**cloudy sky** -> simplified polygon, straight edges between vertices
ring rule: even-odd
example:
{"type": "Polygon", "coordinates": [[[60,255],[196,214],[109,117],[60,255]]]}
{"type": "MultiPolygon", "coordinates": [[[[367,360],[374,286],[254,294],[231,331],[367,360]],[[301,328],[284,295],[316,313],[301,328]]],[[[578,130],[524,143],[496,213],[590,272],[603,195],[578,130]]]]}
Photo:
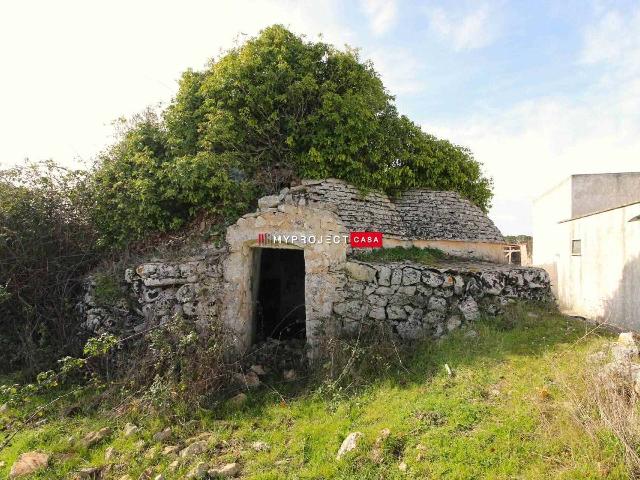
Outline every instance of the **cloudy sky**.
{"type": "Polygon", "coordinates": [[[314,40],[320,33],[325,40],[340,46],[347,44],[360,48],[363,57],[372,59],[390,91],[395,94],[400,111],[422,125],[425,130],[470,148],[496,184],[492,217],[504,233],[531,233],[531,199],[572,173],[640,170],[640,2],[579,0],[553,1],[492,1],[444,2],[391,0],[333,1],[131,1],[25,1],[0,3],[0,165],[9,166],[27,157],[33,160],[52,158],[70,166],[84,163],[112,141],[112,120],[170,100],[176,89],[180,72],[190,67],[198,69],[223,49],[273,23],[282,23],[314,40]]]}

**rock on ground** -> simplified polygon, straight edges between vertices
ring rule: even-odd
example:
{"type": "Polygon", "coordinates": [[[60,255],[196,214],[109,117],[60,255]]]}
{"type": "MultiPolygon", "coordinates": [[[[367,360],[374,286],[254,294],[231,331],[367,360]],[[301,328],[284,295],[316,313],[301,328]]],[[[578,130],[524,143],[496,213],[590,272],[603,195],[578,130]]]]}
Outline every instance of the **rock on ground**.
{"type": "Polygon", "coordinates": [[[131,436],[138,432],[139,428],[135,425],[131,423],[127,423],[124,428],[124,436],[127,437],[131,436]]]}
{"type": "Polygon", "coordinates": [[[189,457],[201,454],[207,450],[208,444],[206,440],[201,440],[193,443],[189,445],[180,452],[180,457],[189,457]]]}
{"type": "Polygon", "coordinates": [[[10,472],[10,478],[14,478],[31,474],[36,471],[47,467],[49,460],[49,455],[44,453],[34,451],[21,454],[13,465],[10,472]]]}
{"type": "Polygon", "coordinates": [[[189,472],[186,476],[187,479],[202,479],[206,478],[207,474],[208,466],[205,462],[200,462],[191,470],[189,472]]]}
{"type": "Polygon", "coordinates": [[[256,451],[265,451],[269,450],[269,445],[266,443],[262,441],[256,441],[251,444],[252,449],[256,451]]]}
{"type": "Polygon", "coordinates": [[[296,370],[290,369],[288,370],[287,370],[283,373],[283,377],[285,381],[292,381],[296,380],[297,376],[296,370]]]}
{"type": "Polygon", "coordinates": [[[361,432],[352,432],[345,438],[340,447],[335,458],[339,460],[347,453],[355,449],[359,440],[363,435],[361,432]]]}
{"type": "Polygon", "coordinates": [[[105,427],[97,431],[89,432],[82,440],[82,442],[85,447],[90,447],[98,443],[112,433],[112,429],[108,427],[105,427]]]}
{"type": "Polygon", "coordinates": [[[154,434],[153,436],[153,440],[157,442],[163,442],[167,440],[171,437],[172,431],[171,433],[171,428],[167,428],[154,434]]]}
{"type": "Polygon", "coordinates": [[[232,405],[236,406],[240,406],[244,404],[245,403],[247,399],[247,395],[243,393],[240,393],[229,399],[229,403],[232,405]]]}
{"type": "Polygon", "coordinates": [[[232,477],[238,474],[240,470],[240,465],[237,463],[230,463],[220,467],[216,467],[208,470],[208,475],[214,478],[219,477],[227,478],[232,477]]]}
{"type": "Polygon", "coordinates": [[[178,446],[174,445],[170,445],[163,448],[162,454],[165,456],[177,455],[180,449],[178,446]]]}
{"type": "Polygon", "coordinates": [[[85,467],[87,468],[82,468],[78,473],[80,478],[83,479],[92,479],[99,478],[102,469],[97,467],[85,467]]]}
{"type": "Polygon", "coordinates": [[[116,452],[114,448],[115,447],[108,447],[105,451],[105,456],[104,454],[105,461],[109,461],[114,457],[116,452]]]}

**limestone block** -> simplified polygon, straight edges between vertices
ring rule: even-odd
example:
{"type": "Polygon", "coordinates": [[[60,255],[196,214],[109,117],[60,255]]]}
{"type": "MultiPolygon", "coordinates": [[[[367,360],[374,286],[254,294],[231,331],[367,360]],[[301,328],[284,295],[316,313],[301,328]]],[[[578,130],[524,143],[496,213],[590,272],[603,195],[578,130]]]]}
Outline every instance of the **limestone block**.
{"type": "Polygon", "coordinates": [[[133,283],[134,279],[134,278],[136,275],[135,271],[131,268],[127,268],[125,271],[124,275],[124,279],[126,283],[133,283]]]}
{"type": "Polygon", "coordinates": [[[367,298],[368,300],[371,305],[385,307],[388,303],[388,299],[386,296],[378,295],[369,295],[367,298]]]}
{"type": "Polygon", "coordinates": [[[387,315],[390,320],[404,320],[407,318],[407,314],[405,310],[400,306],[394,305],[389,305],[386,310],[387,311],[387,315]]]}
{"type": "Polygon", "coordinates": [[[175,295],[176,300],[181,303],[192,302],[196,299],[196,293],[198,286],[193,284],[183,284],[177,291],[175,295]]]}
{"type": "Polygon", "coordinates": [[[479,311],[477,303],[473,297],[469,296],[464,299],[458,304],[458,308],[465,319],[465,320],[470,321],[476,320],[479,316],[479,311]]]}
{"type": "Polygon", "coordinates": [[[498,295],[503,291],[504,285],[500,274],[496,272],[485,272],[481,274],[481,279],[482,283],[485,287],[484,292],[490,295],[498,295]]]}
{"type": "Polygon", "coordinates": [[[165,286],[178,285],[186,283],[186,279],[180,278],[170,277],[168,278],[144,278],[143,281],[144,285],[150,287],[160,287],[165,286]]]}
{"type": "Polygon", "coordinates": [[[382,286],[381,286],[376,289],[375,293],[379,295],[392,295],[396,290],[390,287],[382,286]]]}
{"type": "Polygon", "coordinates": [[[391,283],[391,270],[389,267],[383,266],[378,266],[376,268],[378,272],[378,284],[384,286],[389,286],[391,283]]]}
{"type": "Polygon", "coordinates": [[[390,283],[392,285],[400,285],[402,280],[402,269],[398,268],[394,268],[392,272],[390,283]]]}
{"type": "Polygon", "coordinates": [[[475,296],[479,295],[482,291],[482,289],[478,281],[474,278],[470,278],[467,283],[466,288],[466,293],[469,295],[475,296]]]}
{"type": "Polygon", "coordinates": [[[633,332],[622,332],[624,333],[620,333],[618,339],[618,343],[622,345],[635,346],[636,342],[634,338],[633,332]]]}
{"type": "Polygon", "coordinates": [[[412,268],[405,268],[403,271],[402,281],[402,285],[414,285],[420,282],[421,274],[419,270],[412,268]]]}
{"type": "Polygon", "coordinates": [[[333,309],[336,314],[350,318],[355,319],[359,319],[364,317],[367,313],[367,307],[361,302],[357,300],[350,301],[339,303],[334,304],[333,309]]]}
{"type": "Polygon", "coordinates": [[[180,276],[180,271],[178,266],[173,264],[157,264],[157,270],[155,274],[158,278],[174,278],[180,276]]]}
{"type": "Polygon", "coordinates": [[[363,264],[351,262],[347,262],[345,265],[345,270],[350,277],[356,280],[370,282],[375,282],[376,270],[373,268],[363,264]]]}
{"type": "Polygon", "coordinates": [[[151,276],[156,274],[158,266],[157,264],[141,264],[143,265],[139,265],[136,269],[136,272],[139,276],[143,278],[147,278],[151,276]]]}
{"type": "Polygon", "coordinates": [[[424,325],[421,321],[415,321],[409,320],[409,321],[397,323],[396,325],[396,330],[401,339],[408,340],[416,340],[422,338],[426,335],[427,331],[424,325]]]}
{"type": "Polygon", "coordinates": [[[448,331],[451,331],[459,327],[462,323],[462,322],[461,318],[457,315],[452,315],[447,319],[446,326],[448,331]]]}
{"type": "Polygon", "coordinates": [[[423,320],[425,323],[432,324],[432,325],[439,324],[444,321],[445,317],[445,312],[437,311],[433,310],[435,311],[429,311],[423,316],[423,320]]]}
{"type": "Polygon", "coordinates": [[[422,273],[422,282],[426,285],[430,287],[439,287],[443,284],[444,280],[442,275],[438,273],[431,271],[426,271],[422,273]]]}
{"type": "Polygon", "coordinates": [[[447,310],[447,303],[445,299],[440,297],[439,297],[434,296],[429,299],[428,304],[428,310],[431,311],[446,312],[447,310]]]}
{"type": "Polygon", "coordinates": [[[199,304],[192,302],[189,302],[182,304],[182,311],[185,316],[192,316],[196,315],[197,311],[197,305],[199,304]]]}
{"type": "Polygon", "coordinates": [[[508,283],[512,285],[520,287],[524,286],[524,278],[521,272],[517,270],[513,270],[509,272],[508,277],[508,283]]]}

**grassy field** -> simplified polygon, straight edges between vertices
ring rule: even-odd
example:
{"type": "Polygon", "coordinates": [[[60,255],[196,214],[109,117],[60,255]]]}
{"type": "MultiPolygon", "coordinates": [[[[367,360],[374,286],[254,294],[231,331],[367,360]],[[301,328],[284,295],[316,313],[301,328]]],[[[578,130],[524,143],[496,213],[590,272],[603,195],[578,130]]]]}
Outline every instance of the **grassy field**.
{"type": "MultiPolygon", "coordinates": [[[[201,459],[213,465],[236,461],[242,465],[242,479],[318,478],[390,479],[394,478],[503,479],[561,478],[566,479],[629,478],[623,459],[623,449],[616,438],[604,428],[590,433],[575,418],[572,397],[590,394],[583,373],[593,366],[587,358],[611,340],[604,334],[591,332],[584,324],[553,313],[519,308],[506,318],[479,320],[473,331],[463,330],[440,341],[418,346],[401,370],[371,380],[364,389],[335,391],[325,383],[295,384],[266,379],[269,385],[247,393],[249,401],[238,407],[223,404],[199,410],[190,405],[177,405],[161,411],[138,399],[131,399],[115,408],[94,407],[90,397],[85,398],[81,412],[71,415],[59,406],[40,426],[21,431],[0,454],[2,479],[8,476],[9,468],[20,453],[36,449],[51,454],[50,466],[32,478],[71,478],[81,467],[110,465],[101,478],[119,478],[126,473],[136,480],[147,467],[169,479],[182,477],[201,459]],[[173,472],[167,466],[177,458],[163,455],[152,435],[168,426],[172,428],[172,437],[163,444],[184,445],[185,440],[202,432],[211,432],[208,452],[180,464],[173,472]],[[78,440],[88,432],[106,426],[113,427],[113,434],[91,449],[80,446],[78,440]],[[355,430],[364,433],[356,449],[337,462],[336,453],[343,439],[355,430]],[[141,431],[127,438],[121,433],[127,421],[138,425],[141,431]],[[251,445],[255,440],[267,443],[268,449],[257,452],[251,445]],[[389,437],[375,445],[382,429],[389,428],[389,437]],[[116,452],[109,462],[105,461],[106,447],[113,447],[116,452]]],[[[0,436],[8,434],[7,425],[18,416],[23,416],[46,398],[34,398],[29,404],[0,413],[3,430],[0,436]]],[[[595,412],[580,412],[587,417],[595,412]]]]}

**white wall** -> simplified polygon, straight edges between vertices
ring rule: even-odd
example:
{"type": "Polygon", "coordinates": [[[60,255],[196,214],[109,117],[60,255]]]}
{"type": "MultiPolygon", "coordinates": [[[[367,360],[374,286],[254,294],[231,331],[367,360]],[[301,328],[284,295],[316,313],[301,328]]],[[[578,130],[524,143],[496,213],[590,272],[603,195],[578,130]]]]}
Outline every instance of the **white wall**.
{"type": "Polygon", "coordinates": [[[556,267],[560,252],[560,238],[562,234],[562,229],[559,222],[571,218],[572,200],[572,179],[570,177],[535,200],[533,206],[533,264],[546,269],[551,277],[552,290],[556,296],[558,280],[556,267]]]}
{"type": "Polygon", "coordinates": [[[591,174],[572,175],[572,218],[640,201],[640,172],[625,172],[623,173],[591,174]]]}
{"type": "Polygon", "coordinates": [[[606,322],[624,328],[640,330],[640,221],[628,221],[640,214],[640,203],[580,218],[559,224],[559,234],[557,270],[558,284],[557,294],[561,309],[591,319],[606,322]],[[575,256],[570,252],[573,239],[581,241],[581,256],[575,256]]]}

